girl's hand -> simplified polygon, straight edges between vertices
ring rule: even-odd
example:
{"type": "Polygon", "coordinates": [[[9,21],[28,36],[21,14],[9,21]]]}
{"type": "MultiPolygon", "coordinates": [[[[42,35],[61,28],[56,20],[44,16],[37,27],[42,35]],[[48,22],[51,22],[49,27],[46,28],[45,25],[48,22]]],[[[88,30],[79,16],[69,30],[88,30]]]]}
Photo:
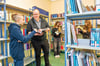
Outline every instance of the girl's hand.
{"type": "Polygon", "coordinates": [[[34,36],[41,36],[45,33],[41,32],[43,33],[35,33],[34,36]]]}
{"type": "Polygon", "coordinates": [[[21,42],[19,39],[18,42],[21,42]]]}
{"type": "Polygon", "coordinates": [[[82,31],[85,33],[88,31],[84,30],[82,31]]]}

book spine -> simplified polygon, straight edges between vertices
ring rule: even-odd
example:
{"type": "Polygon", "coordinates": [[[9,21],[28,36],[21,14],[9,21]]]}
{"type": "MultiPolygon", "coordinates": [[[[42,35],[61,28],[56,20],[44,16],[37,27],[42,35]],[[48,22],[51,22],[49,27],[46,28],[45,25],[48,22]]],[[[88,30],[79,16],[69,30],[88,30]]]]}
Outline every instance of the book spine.
{"type": "Polygon", "coordinates": [[[96,32],[97,37],[96,35],[97,40],[96,43],[96,47],[100,47],[99,42],[99,29],[97,27],[96,32]]]}
{"type": "Polygon", "coordinates": [[[68,45],[71,45],[71,37],[70,32],[71,34],[70,27],[70,23],[68,22],[67,24],[68,28],[67,26],[68,30],[67,33],[68,31],[68,45]]]}
{"type": "Polygon", "coordinates": [[[91,33],[91,47],[95,47],[95,43],[94,38],[95,33],[92,28],[91,33]]]}

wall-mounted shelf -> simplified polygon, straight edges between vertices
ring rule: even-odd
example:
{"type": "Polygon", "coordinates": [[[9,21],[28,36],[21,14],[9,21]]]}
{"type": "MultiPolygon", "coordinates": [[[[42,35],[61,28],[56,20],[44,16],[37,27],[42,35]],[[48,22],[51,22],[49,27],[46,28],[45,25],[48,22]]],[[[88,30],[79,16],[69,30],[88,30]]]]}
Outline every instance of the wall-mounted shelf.
{"type": "Polygon", "coordinates": [[[83,20],[88,19],[96,19],[100,18],[100,12],[85,12],[87,13],[82,13],[70,14],[66,14],[66,16],[70,19],[74,20],[78,20],[85,19],[83,20]]]}
{"type": "Polygon", "coordinates": [[[95,50],[100,50],[100,47],[96,47],[86,46],[82,46],[70,45],[66,45],[66,47],[71,48],[82,49],[95,50]]]}
{"type": "Polygon", "coordinates": [[[7,56],[0,56],[0,60],[8,58],[7,56]]]}
{"type": "Polygon", "coordinates": [[[0,41],[4,41],[9,39],[1,38],[0,37],[0,41]]]}

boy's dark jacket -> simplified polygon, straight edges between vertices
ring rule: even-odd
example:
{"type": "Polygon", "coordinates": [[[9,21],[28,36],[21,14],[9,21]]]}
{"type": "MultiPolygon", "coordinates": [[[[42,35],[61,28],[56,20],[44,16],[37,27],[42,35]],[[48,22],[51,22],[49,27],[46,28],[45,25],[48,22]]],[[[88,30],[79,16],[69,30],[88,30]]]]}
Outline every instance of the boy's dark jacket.
{"type": "Polygon", "coordinates": [[[20,31],[20,26],[18,24],[14,23],[10,24],[10,26],[8,28],[10,35],[10,53],[13,58],[13,59],[20,60],[24,58],[24,43],[26,43],[35,33],[35,31],[32,31],[29,35],[25,36],[23,36],[21,30],[20,31]],[[21,42],[18,42],[19,39],[21,42]]]}

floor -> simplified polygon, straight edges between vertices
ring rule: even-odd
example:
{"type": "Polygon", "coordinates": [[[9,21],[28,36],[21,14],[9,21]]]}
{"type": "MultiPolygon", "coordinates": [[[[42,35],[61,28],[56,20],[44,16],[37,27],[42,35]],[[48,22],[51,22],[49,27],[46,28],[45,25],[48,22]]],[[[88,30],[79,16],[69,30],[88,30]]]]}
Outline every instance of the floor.
{"type": "MultiPolygon", "coordinates": [[[[51,53],[50,51],[49,61],[50,59],[50,64],[53,66],[65,66],[65,61],[64,57],[65,57],[64,53],[62,53],[60,54],[60,58],[55,58],[52,51],[51,53]]],[[[44,57],[41,57],[41,66],[45,66],[44,57]]],[[[28,66],[35,66],[35,63],[27,65],[28,66]]]]}

